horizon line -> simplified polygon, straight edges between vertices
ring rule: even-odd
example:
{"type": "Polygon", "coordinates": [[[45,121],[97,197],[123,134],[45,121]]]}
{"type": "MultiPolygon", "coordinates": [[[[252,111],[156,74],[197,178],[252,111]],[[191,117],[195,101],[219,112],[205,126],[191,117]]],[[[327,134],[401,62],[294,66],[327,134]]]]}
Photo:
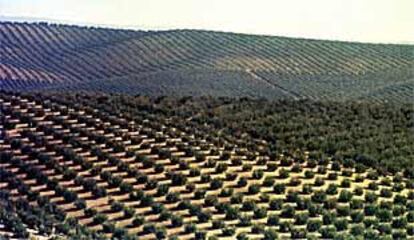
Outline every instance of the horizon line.
{"type": "Polygon", "coordinates": [[[118,30],[147,31],[168,31],[187,30],[206,31],[226,33],[230,33],[248,35],[254,36],[275,37],[288,38],[308,40],[323,41],[342,42],[350,43],[373,44],[401,45],[414,45],[414,41],[397,41],[393,42],[377,41],[368,41],[349,39],[325,38],[307,37],[295,35],[277,35],[266,33],[256,33],[240,31],[236,31],[217,29],[193,28],[178,28],[162,26],[147,26],[136,24],[138,25],[130,25],[108,24],[102,23],[84,22],[71,20],[46,18],[25,16],[14,16],[0,15],[0,22],[23,23],[39,24],[42,23],[62,25],[82,27],[92,27],[110,29],[118,30]]]}

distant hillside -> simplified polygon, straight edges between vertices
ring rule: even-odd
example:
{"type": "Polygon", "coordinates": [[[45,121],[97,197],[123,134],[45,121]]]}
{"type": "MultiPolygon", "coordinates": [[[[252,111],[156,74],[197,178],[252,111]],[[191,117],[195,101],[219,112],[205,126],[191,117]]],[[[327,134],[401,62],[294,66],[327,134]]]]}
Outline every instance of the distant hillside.
{"type": "Polygon", "coordinates": [[[164,95],[202,95],[244,97],[255,97],[297,99],[308,98],[318,100],[352,100],[365,99],[379,101],[409,102],[414,100],[414,45],[396,45],[370,44],[324,41],[189,30],[182,30],[151,32],[79,27],[63,25],[31,24],[3,22],[0,26],[0,88],[8,90],[93,90],[133,94],[164,95]]]}

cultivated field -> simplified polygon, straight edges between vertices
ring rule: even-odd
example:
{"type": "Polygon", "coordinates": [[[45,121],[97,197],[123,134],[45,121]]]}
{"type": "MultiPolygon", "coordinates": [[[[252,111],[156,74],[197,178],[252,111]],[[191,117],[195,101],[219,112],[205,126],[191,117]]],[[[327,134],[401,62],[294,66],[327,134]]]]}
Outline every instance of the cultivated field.
{"type": "Polygon", "coordinates": [[[379,102],[413,102],[414,79],[412,70],[414,62],[414,47],[409,45],[370,44],[324,41],[191,30],[182,30],[151,32],[119,30],[58,25],[14,23],[2,22],[0,26],[0,89],[27,91],[44,89],[65,90],[88,90],[119,93],[155,95],[251,97],[255,98],[332,100],[339,101],[362,99],[379,102]]]}
{"type": "Polygon", "coordinates": [[[80,27],[39,23],[35,24],[0,22],[0,239],[265,239],[414,239],[414,45],[355,43],[239,34],[196,30],[138,31],[80,27]]]}
{"type": "MultiPolygon", "coordinates": [[[[0,97],[2,139],[0,143],[0,193],[2,207],[0,211],[0,232],[7,232],[17,238],[27,237],[26,229],[34,230],[36,235],[55,235],[64,238],[81,239],[81,235],[96,239],[112,238],[125,239],[231,239],[321,238],[350,239],[359,237],[369,239],[412,238],[414,234],[414,183],[411,171],[390,172],[375,165],[368,167],[369,162],[351,158],[337,159],[324,153],[320,154],[298,150],[294,152],[287,144],[285,153],[271,149],[276,145],[250,133],[246,138],[227,132],[236,129],[226,126],[226,117],[216,113],[220,109],[237,111],[237,104],[228,99],[195,102],[190,98],[172,99],[116,96],[97,94],[15,94],[3,92],[0,97]],[[192,111],[208,115],[215,123],[187,117],[192,111]],[[169,104],[176,106],[191,106],[186,110],[169,108],[169,104]]],[[[240,125],[250,122],[240,117],[240,125]]],[[[386,118],[373,111],[377,119],[386,118]]],[[[334,116],[321,114],[329,119],[334,120],[334,116]]],[[[373,125],[366,123],[367,131],[373,125]]],[[[291,108],[288,101],[285,108],[291,108]]]]}

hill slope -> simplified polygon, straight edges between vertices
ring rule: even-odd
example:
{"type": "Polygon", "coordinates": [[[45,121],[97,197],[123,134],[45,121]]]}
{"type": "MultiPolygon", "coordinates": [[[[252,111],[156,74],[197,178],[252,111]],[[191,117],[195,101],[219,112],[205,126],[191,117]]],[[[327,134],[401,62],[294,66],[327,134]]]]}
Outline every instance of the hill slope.
{"type": "Polygon", "coordinates": [[[207,95],[240,97],[244,96],[297,99],[301,98],[342,100],[353,99],[367,99],[412,102],[414,51],[414,46],[352,43],[297,39],[190,30],[183,30],[152,32],[132,31],[57,25],[13,23],[0,23],[0,88],[12,90],[37,90],[47,88],[56,89],[95,90],[136,94],[140,93],[156,95],[207,95]]]}

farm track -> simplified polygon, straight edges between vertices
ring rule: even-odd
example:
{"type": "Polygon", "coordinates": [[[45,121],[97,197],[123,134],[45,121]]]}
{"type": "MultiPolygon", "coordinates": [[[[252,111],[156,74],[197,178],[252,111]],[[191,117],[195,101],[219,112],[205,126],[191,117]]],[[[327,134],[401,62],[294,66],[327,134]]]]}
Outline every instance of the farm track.
{"type": "Polygon", "coordinates": [[[252,75],[254,78],[265,82],[274,88],[278,88],[279,89],[284,93],[287,95],[292,96],[293,99],[296,100],[300,99],[300,96],[297,94],[281,86],[276,84],[271,81],[267,80],[265,77],[261,76],[256,73],[249,71],[247,72],[252,75]]]}

